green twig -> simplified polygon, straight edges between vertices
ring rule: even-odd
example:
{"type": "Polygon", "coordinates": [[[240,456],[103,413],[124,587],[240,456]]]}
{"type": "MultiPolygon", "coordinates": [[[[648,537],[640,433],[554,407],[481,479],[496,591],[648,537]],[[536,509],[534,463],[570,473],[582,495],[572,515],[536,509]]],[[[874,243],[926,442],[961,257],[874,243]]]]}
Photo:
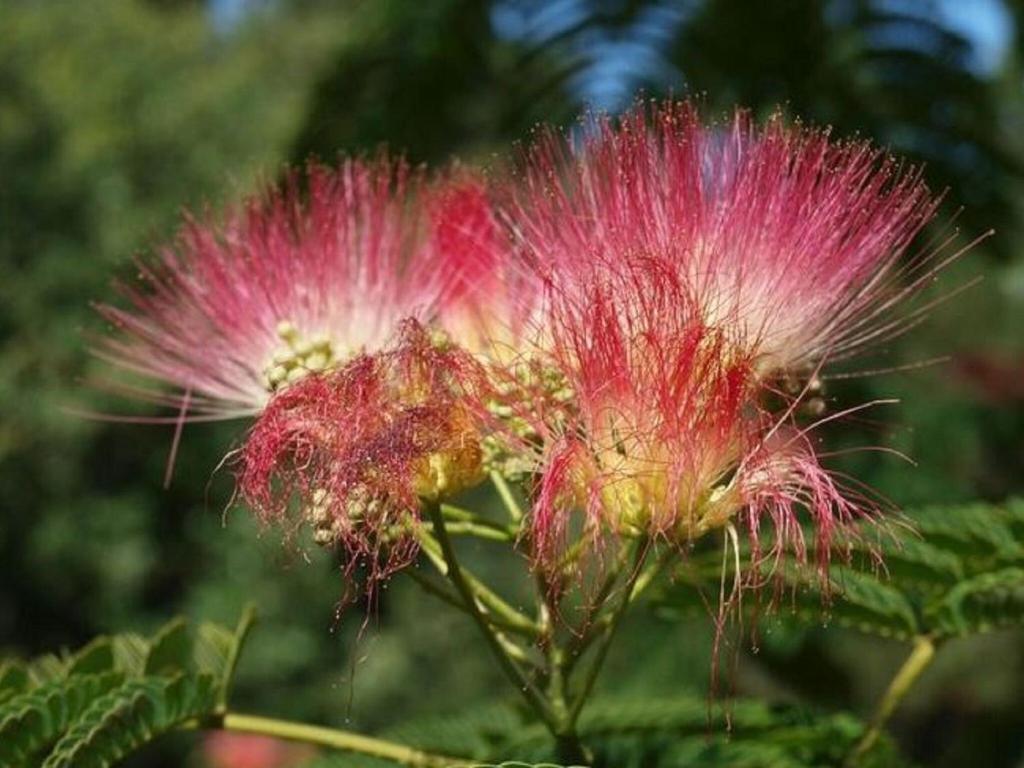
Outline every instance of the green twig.
{"type": "Polygon", "coordinates": [[[524,513],[518,502],[507,481],[501,474],[496,471],[491,471],[490,476],[491,480],[497,491],[510,518],[514,524],[518,525],[524,519],[524,513]]]}
{"type": "Polygon", "coordinates": [[[468,521],[477,520],[479,516],[470,510],[446,502],[441,504],[441,510],[446,521],[468,521]]]}
{"type": "MultiPolygon", "coordinates": [[[[485,619],[509,631],[533,639],[537,638],[540,631],[537,623],[530,618],[514,608],[464,568],[461,568],[461,575],[476,596],[478,605],[486,610],[485,619]]],[[[417,533],[417,539],[423,552],[442,575],[449,577],[449,566],[438,541],[421,528],[417,533]]]]}
{"type": "Polygon", "coordinates": [[[476,594],[465,577],[446,531],[445,522],[439,505],[435,502],[425,500],[424,504],[429,518],[432,522],[436,539],[447,567],[447,576],[465,603],[469,614],[477,624],[486,641],[509,679],[552,732],[557,736],[558,723],[548,702],[509,655],[502,641],[480,610],[476,594]]]}
{"type": "Polygon", "coordinates": [[[414,768],[460,768],[474,764],[463,759],[428,753],[400,744],[346,731],[294,722],[230,712],[204,720],[197,724],[201,727],[261,735],[288,740],[390,760],[396,763],[414,768]]]}
{"type": "MultiPolygon", "coordinates": [[[[403,571],[426,591],[455,608],[468,614],[469,610],[458,595],[443,587],[413,568],[403,571]]],[[[525,665],[536,666],[536,662],[516,644],[499,634],[498,638],[508,654],[525,665]]],[[[506,624],[500,617],[489,613],[486,617],[489,622],[497,627],[512,632],[521,631],[519,627],[506,624]]]]}
{"type": "Polygon", "coordinates": [[[515,536],[506,528],[497,524],[477,521],[454,521],[447,524],[449,535],[468,535],[494,541],[509,542],[514,540],[515,536]]]}
{"type": "Polygon", "coordinates": [[[634,597],[634,591],[641,576],[643,564],[649,552],[649,542],[645,537],[637,541],[635,557],[631,569],[628,573],[621,598],[612,611],[595,656],[587,670],[581,687],[574,699],[569,715],[569,724],[574,726],[591,692],[606,658],[612,642],[626,610],[634,597]]]}
{"type": "MultiPolygon", "coordinates": [[[[573,639],[569,662],[571,666],[609,626],[614,621],[614,612],[605,614],[595,619],[592,611],[583,625],[583,631],[573,639]]],[[[630,602],[635,602],[677,553],[673,548],[667,548],[662,552],[657,561],[639,573],[635,580],[629,598],[630,602]]],[[[602,587],[598,596],[597,607],[600,608],[615,580],[621,572],[617,569],[602,587]]]]}
{"type": "Polygon", "coordinates": [[[917,680],[933,659],[936,651],[935,641],[929,636],[920,636],[914,639],[914,646],[911,652],[892,680],[881,700],[873,716],[869,727],[844,763],[847,768],[853,768],[874,745],[881,734],[883,727],[917,680]]]}
{"type": "Polygon", "coordinates": [[[451,589],[437,583],[430,577],[418,571],[415,566],[410,568],[405,569],[402,573],[412,579],[422,588],[427,592],[453,607],[465,611],[465,607],[458,596],[451,591],[451,589]]]}
{"type": "Polygon", "coordinates": [[[557,724],[557,730],[553,732],[559,762],[569,765],[589,765],[593,758],[584,747],[569,717],[567,698],[568,667],[566,649],[558,642],[554,616],[558,611],[556,592],[548,581],[543,571],[535,572],[535,584],[538,601],[538,623],[541,633],[538,643],[544,650],[546,695],[557,724]]]}
{"type": "Polygon", "coordinates": [[[466,509],[446,503],[442,503],[441,508],[445,518],[449,534],[462,535],[472,535],[482,538],[507,542],[515,540],[518,534],[516,527],[484,518],[466,509]]]}

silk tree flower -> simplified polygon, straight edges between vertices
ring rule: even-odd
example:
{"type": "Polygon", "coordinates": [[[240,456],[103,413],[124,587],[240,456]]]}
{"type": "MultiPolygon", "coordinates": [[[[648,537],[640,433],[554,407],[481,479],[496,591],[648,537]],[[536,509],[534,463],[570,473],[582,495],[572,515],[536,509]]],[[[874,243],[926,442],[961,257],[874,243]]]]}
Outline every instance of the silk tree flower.
{"type": "Polygon", "coordinates": [[[521,480],[530,467],[532,447],[542,438],[536,429],[537,416],[546,406],[561,407],[571,395],[565,388],[563,378],[539,354],[548,348],[549,336],[543,308],[544,290],[542,278],[514,251],[508,225],[500,220],[489,189],[481,178],[459,169],[435,187],[428,205],[431,228],[431,240],[438,271],[446,277],[437,305],[436,324],[452,341],[475,355],[487,369],[492,388],[487,407],[491,415],[503,422],[504,429],[493,430],[483,438],[486,468],[513,480],[521,480]]]}
{"type": "Polygon", "coordinates": [[[378,348],[395,330],[402,318],[429,313],[439,292],[437,271],[431,267],[417,196],[424,182],[402,162],[382,157],[374,161],[346,160],[333,170],[311,164],[305,174],[293,173],[281,189],[271,190],[227,214],[221,223],[188,218],[175,243],[163,249],[154,262],[140,265],[138,282],[118,286],[128,307],[100,306],[100,311],[114,325],[115,333],[99,342],[98,354],[150,381],[171,385],[183,394],[163,394],[143,388],[131,391],[203,417],[224,418],[258,413],[276,390],[311,373],[337,365],[360,353],[378,348]]]}
{"type": "Polygon", "coordinates": [[[456,343],[496,365],[506,365],[518,359],[524,351],[543,344],[544,335],[542,306],[543,286],[537,275],[513,249],[509,230],[498,218],[498,213],[487,186],[481,178],[463,170],[457,170],[435,186],[427,204],[431,226],[431,247],[437,269],[444,277],[441,295],[437,303],[437,322],[456,343]]]}
{"type": "Polygon", "coordinates": [[[732,343],[724,329],[709,324],[680,275],[662,260],[625,256],[611,267],[594,269],[579,283],[552,300],[553,357],[576,398],[572,416],[557,426],[541,454],[532,533],[540,562],[551,562],[564,548],[572,509],[585,512],[585,536],[597,540],[603,532],[626,535],[644,534],[682,543],[738,521],[747,528],[756,551],[764,518],[772,520],[777,552],[786,544],[802,555],[807,549],[797,522],[799,509],[807,509],[814,523],[820,551],[825,558],[834,534],[857,514],[857,507],[845,498],[831,476],[819,465],[808,433],[789,423],[789,414],[773,415],[762,404],[763,386],[756,374],[756,355],[732,343]]]}
{"type": "Polygon", "coordinates": [[[406,320],[394,341],[376,353],[362,353],[346,364],[322,373],[312,373],[276,394],[256,420],[238,457],[238,483],[241,496],[263,521],[291,530],[309,525],[318,544],[340,546],[350,567],[365,566],[371,583],[410,563],[417,550],[413,527],[418,523],[421,500],[446,498],[483,480],[480,407],[487,385],[485,372],[474,358],[415,321],[406,320]]]}
{"type": "Polygon", "coordinates": [[[825,359],[838,360],[913,326],[926,307],[908,308],[907,300],[928,282],[940,267],[934,249],[914,255],[907,253],[913,239],[934,215],[939,201],[932,198],[917,172],[862,141],[832,141],[827,131],[785,125],[778,115],[759,128],[741,111],[723,125],[702,125],[693,105],[668,103],[648,108],[638,107],[617,121],[598,117],[576,141],[548,132],[526,157],[523,183],[511,213],[522,247],[545,272],[573,273],[591,263],[640,256],[659,258],[674,266],[705,323],[719,330],[752,355],[754,368],[762,374],[812,369],[825,359]]]}

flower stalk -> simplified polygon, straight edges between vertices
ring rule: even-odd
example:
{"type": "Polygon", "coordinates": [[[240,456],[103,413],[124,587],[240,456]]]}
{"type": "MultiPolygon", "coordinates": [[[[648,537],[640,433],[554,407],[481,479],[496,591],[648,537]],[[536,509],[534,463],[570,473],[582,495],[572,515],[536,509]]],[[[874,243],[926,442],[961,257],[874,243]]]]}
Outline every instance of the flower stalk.
{"type": "Polygon", "coordinates": [[[582,685],[575,697],[568,717],[570,725],[574,727],[592,691],[608,653],[615,635],[628,608],[634,597],[634,590],[643,571],[643,565],[649,553],[651,543],[645,537],[636,542],[634,560],[627,574],[621,597],[611,610],[608,622],[600,635],[601,639],[594,658],[587,669],[582,685]]]}
{"type": "Polygon", "coordinates": [[[462,599],[470,616],[480,629],[489,647],[505,673],[516,688],[520,690],[529,705],[553,733],[557,732],[559,724],[548,701],[537,689],[535,685],[523,672],[516,662],[509,654],[499,634],[481,612],[476,593],[464,574],[446,530],[446,524],[439,504],[425,499],[424,505],[447,569],[447,576],[462,599]]]}
{"type": "MultiPolygon", "coordinates": [[[[465,568],[460,566],[460,574],[474,596],[473,606],[490,623],[517,634],[532,638],[538,637],[540,630],[536,622],[514,608],[465,568]]],[[[450,565],[437,538],[431,536],[425,530],[421,529],[416,532],[418,542],[423,552],[442,576],[450,578],[450,565]]],[[[458,596],[449,595],[444,601],[451,602],[453,598],[460,607],[468,612],[469,608],[458,596]]],[[[439,591],[434,584],[427,589],[440,597],[439,591]]],[[[445,522],[445,533],[449,534],[449,524],[445,522]]],[[[420,582],[424,577],[416,575],[415,579],[420,582]]]]}
{"type": "Polygon", "coordinates": [[[914,639],[913,649],[890,683],[877,708],[868,728],[845,762],[845,768],[854,768],[876,743],[886,723],[924,671],[931,664],[937,649],[934,639],[928,636],[920,636],[914,639]]]}
{"type": "Polygon", "coordinates": [[[491,480],[497,491],[512,523],[517,526],[523,521],[524,514],[507,481],[499,472],[491,471],[490,476],[491,480]]]}

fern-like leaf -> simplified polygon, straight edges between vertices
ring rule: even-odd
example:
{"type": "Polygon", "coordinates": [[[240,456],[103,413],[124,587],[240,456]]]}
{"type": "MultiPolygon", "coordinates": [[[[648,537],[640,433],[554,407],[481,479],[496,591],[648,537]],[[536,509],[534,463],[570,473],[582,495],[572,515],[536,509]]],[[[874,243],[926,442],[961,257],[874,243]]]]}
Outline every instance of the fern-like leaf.
{"type": "MultiPolygon", "coordinates": [[[[806,624],[834,624],[870,634],[906,640],[916,635],[929,635],[935,639],[1024,625],[1024,538],[1024,501],[1013,500],[1001,505],[980,504],[915,509],[905,514],[906,525],[878,528],[868,522],[847,546],[845,564],[832,566],[827,583],[822,581],[819,574],[787,557],[762,569],[761,577],[775,588],[769,590],[772,600],[747,597],[743,606],[761,615],[767,602],[779,617],[806,624]]],[[[734,575],[718,553],[697,553],[679,567],[675,583],[654,594],[658,612],[666,616],[713,611],[723,577],[727,585],[734,575]]],[[[749,559],[749,551],[741,550],[741,558],[749,559]]]]}
{"type": "Polygon", "coordinates": [[[927,609],[929,623],[937,634],[958,636],[1014,626],[1024,626],[1024,569],[1014,567],[980,575],[960,583],[940,599],[929,605],[927,609]]]}
{"type": "Polygon", "coordinates": [[[128,681],[94,702],[57,743],[43,764],[43,768],[107,768],[156,737],[190,720],[209,714],[217,705],[217,682],[211,675],[179,675],[173,678],[154,677],[128,681]]]}
{"type": "Polygon", "coordinates": [[[186,721],[222,712],[241,648],[253,620],[253,610],[248,608],[234,631],[214,624],[204,623],[194,630],[184,619],[174,619],[148,639],[133,633],[97,638],[75,653],[49,654],[26,663],[8,660],[0,668],[0,766],[110,766],[148,741],[186,721]]]}
{"type": "MultiPolygon", "coordinates": [[[[678,766],[781,766],[836,766],[865,730],[861,723],[848,715],[821,715],[798,707],[777,707],[753,700],[733,699],[724,707],[710,707],[706,695],[681,694],[667,697],[598,697],[585,708],[577,728],[582,742],[594,754],[596,763],[621,768],[674,768],[678,766]]],[[[385,735],[417,747],[478,760],[480,766],[547,765],[556,757],[551,737],[542,725],[524,720],[515,708],[505,705],[475,707],[464,714],[451,717],[428,717],[387,731],[385,735]]],[[[341,754],[320,757],[305,768],[384,768],[385,762],[341,754]]],[[[877,765],[900,765],[890,742],[883,738],[867,757],[866,766],[877,756],[877,765]]]]}
{"type": "Polygon", "coordinates": [[[145,675],[158,675],[169,671],[173,675],[174,671],[188,668],[192,662],[193,652],[193,643],[189,631],[189,623],[180,617],[173,620],[160,629],[150,642],[146,656],[143,671],[145,675]]]}
{"type": "Polygon", "coordinates": [[[0,766],[19,766],[50,744],[86,711],[95,700],[122,683],[122,675],[114,671],[97,674],[78,674],[66,680],[55,680],[33,690],[14,697],[0,708],[0,766]]]}
{"type": "Polygon", "coordinates": [[[69,676],[84,674],[96,674],[113,671],[115,662],[112,640],[108,637],[102,636],[92,641],[72,656],[67,663],[66,672],[69,676]]]}
{"type": "Polygon", "coordinates": [[[27,672],[22,664],[14,660],[0,663],[0,704],[15,696],[25,690],[29,683],[27,672]]]}

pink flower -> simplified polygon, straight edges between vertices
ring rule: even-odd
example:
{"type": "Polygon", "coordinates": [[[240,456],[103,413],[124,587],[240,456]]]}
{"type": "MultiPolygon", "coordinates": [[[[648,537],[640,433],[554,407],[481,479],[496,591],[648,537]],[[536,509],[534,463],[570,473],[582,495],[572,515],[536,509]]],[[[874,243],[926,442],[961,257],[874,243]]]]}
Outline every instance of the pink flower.
{"type": "Polygon", "coordinates": [[[814,526],[818,556],[825,563],[835,535],[857,517],[876,513],[878,504],[861,492],[846,488],[821,465],[812,427],[797,414],[821,365],[854,354],[915,324],[924,308],[908,302],[943,266],[933,249],[909,256],[910,244],[938,207],[919,176],[863,142],[832,142],[825,131],[785,126],[778,116],[759,129],[741,112],[723,126],[705,126],[686,103],[638,108],[617,121],[597,118],[576,141],[548,133],[526,156],[522,184],[510,192],[514,202],[507,216],[517,247],[550,290],[545,323],[553,340],[548,357],[573,394],[572,406],[534,429],[542,435],[532,536],[542,560],[563,548],[574,510],[583,512],[587,535],[634,532],[686,541],[735,522],[749,530],[756,554],[766,519],[776,539],[772,552],[787,544],[802,556],[808,549],[798,517],[805,513],[814,526]]]}
{"type": "Polygon", "coordinates": [[[239,487],[243,498],[264,521],[294,527],[311,526],[317,543],[340,546],[351,569],[363,565],[372,583],[407,565],[418,551],[413,535],[422,498],[436,499],[454,494],[483,480],[480,422],[472,404],[482,401],[479,392],[487,387],[485,374],[471,357],[410,320],[405,323],[395,343],[374,354],[364,354],[331,371],[309,375],[274,396],[255,422],[239,457],[239,487]]]}
{"type": "Polygon", "coordinates": [[[509,363],[543,339],[541,304],[543,290],[541,279],[513,250],[508,228],[499,222],[495,206],[483,181],[467,172],[459,172],[435,187],[428,205],[432,229],[431,243],[438,270],[444,277],[443,293],[437,304],[438,322],[457,344],[493,362],[509,363]]]}
{"type": "Polygon", "coordinates": [[[911,240],[934,215],[937,205],[916,172],[862,141],[831,142],[827,131],[786,126],[778,115],[759,128],[741,111],[724,125],[702,125],[692,105],[667,103],[647,109],[639,107],[618,120],[598,118],[576,143],[550,132],[526,158],[525,183],[512,215],[523,248],[544,271],[570,274],[589,265],[640,256],[660,259],[676,270],[702,320],[754,355],[754,366],[763,373],[812,367],[825,358],[836,360],[907,329],[920,314],[904,301],[924,285],[939,267],[930,251],[908,256],[911,240]]]}
{"type": "Polygon", "coordinates": [[[574,395],[574,408],[550,429],[541,457],[532,536],[542,563],[563,550],[573,509],[584,512],[586,535],[596,539],[603,533],[651,535],[680,543],[740,520],[757,545],[762,518],[771,518],[778,545],[792,544],[800,555],[806,550],[797,521],[797,509],[808,509],[825,552],[837,527],[846,526],[856,511],[817,460],[808,434],[789,424],[791,414],[772,415],[750,351],[732,343],[725,330],[708,324],[678,273],[659,259],[624,257],[613,266],[595,269],[552,300],[553,360],[574,395]]]}
{"type": "Polygon", "coordinates": [[[185,394],[179,396],[132,390],[173,406],[187,403],[192,413],[221,418],[257,413],[280,386],[379,347],[394,331],[402,318],[430,312],[440,291],[437,271],[431,267],[416,197],[423,182],[404,163],[383,158],[373,162],[346,160],[334,171],[312,164],[304,175],[292,174],[281,189],[271,190],[225,216],[222,222],[187,220],[174,245],[164,248],[153,263],[141,264],[138,282],[119,286],[128,308],[100,307],[117,332],[99,342],[98,354],[151,381],[168,384],[185,394]]]}

